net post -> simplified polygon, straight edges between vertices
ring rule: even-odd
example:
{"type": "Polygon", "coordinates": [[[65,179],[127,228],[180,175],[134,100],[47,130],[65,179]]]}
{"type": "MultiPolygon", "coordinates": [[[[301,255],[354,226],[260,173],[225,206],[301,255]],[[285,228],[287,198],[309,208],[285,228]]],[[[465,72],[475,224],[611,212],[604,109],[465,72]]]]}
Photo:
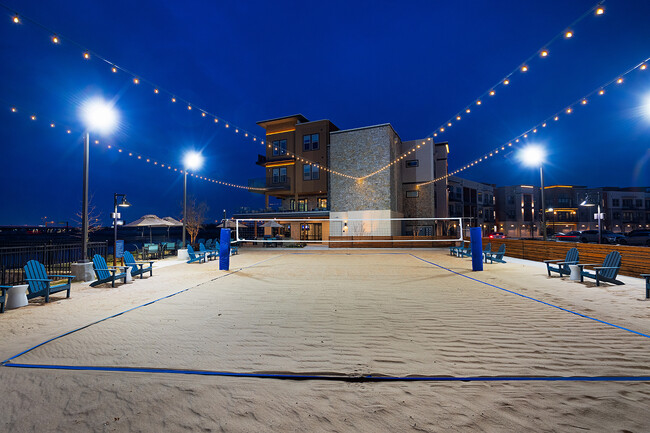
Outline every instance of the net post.
{"type": "Polygon", "coordinates": [[[219,264],[219,270],[229,271],[230,249],[230,236],[231,230],[227,228],[222,228],[220,236],[219,264]]]}
{"type": "Polygon", "coordinates": [[[482,238],[481,227],[470,227],[470,241],[472,256],[472,271],[483,271],[483,259],[482,238]]]}

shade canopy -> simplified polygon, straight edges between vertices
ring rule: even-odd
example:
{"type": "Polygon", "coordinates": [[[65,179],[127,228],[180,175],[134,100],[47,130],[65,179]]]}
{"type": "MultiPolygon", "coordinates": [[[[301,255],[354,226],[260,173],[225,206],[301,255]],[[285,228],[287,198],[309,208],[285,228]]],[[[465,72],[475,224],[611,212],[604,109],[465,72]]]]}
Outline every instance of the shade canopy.
{"type": "Polygon", "coordinates": [[[268,221],[261,225],[261,227],[267,227],[276,228],[283,227],[283,226],[275,221],[268,221]]]}
{"type": "Polygon", "coordinates": [[[175,225],[165,220],[154,215],[150,214],[151,215],[145,215],[138,219],[130,223],[125,225],[124,227],[165,227],[175,225]]]}
{"type": "Polygon", "coordinates": [[[161,218],[165,221],[168,222],[170,226],[174,226],[179,227],[183,225],[183,223],[173,218],[174,217],[167,217],[161,218]]]}

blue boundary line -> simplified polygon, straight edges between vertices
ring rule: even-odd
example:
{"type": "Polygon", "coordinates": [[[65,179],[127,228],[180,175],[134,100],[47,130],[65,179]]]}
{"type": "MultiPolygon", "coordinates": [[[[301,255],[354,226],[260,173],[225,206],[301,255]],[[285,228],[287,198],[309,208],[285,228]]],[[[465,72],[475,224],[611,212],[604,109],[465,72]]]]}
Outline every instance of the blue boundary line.
{"type": "Polygon", "coordinates": [[[38,364],[30,364],[8,363],[7,367],[44,369],[61,370],[86,371],[120,372],[166,374],[174,374],[229,377],[290,380],[313,380],[351,382],[493,382],[561,381],[598,382],[650,382],[650,376],[399,376],[365,375],[352,376],[344,375],[299,374],[285,373],[228,372],[220,371],[183,369],[166,369],[127,367],[77,366],[38,364]]]}
{"type": "Polygon", "coordinates": [[[580,313],[544,301],[510,290],[486,282],[463,274],[433,262],[423,259],[413,254],[409,254],[413,257],[424,262],[435,266],[439,268],[468,279],[521,297],[527,299],[537,302],[541,304],[555,308],[599,323],[626,331],[643,337],[650,338],[650,335],[611,323],[580,313]]]}
{"type": "MultiPolygon", "coordinates": [[[[10,363],[10,361],[50,342],[110,319],[179,294],[207,283],[228,276],[270,260],[284,256],[281,254],[264,260],[210,280],[113,315],[52,338],[5,360],[0,365],[7,367],[78,371],[128,372],[141,373],[172,374],[267,379],[303,381],[310,380],[352,382],[520,382],[541,381],[620,382],[650,382],[650,376],[404,376],[362,375],[355,376],[339,375],[297,374],[283,374],[244,372],[229,372],[205,370],[177,369],[165,369],[130,367],[74,366],[62,365],[10,363]]],[[[570,313],[630,332],[650,338],[650,336],[553,305],[519,293],[502,288],[462,274],[421,258],[411,253],[385,253],[409,255],[417,259],[466,278],[570,313]]]]}
{"type": "Polygon", "coordinates": [[[7,364],[12,360],[36,349],[46,344],[66,336],[77,332],[97,324],[122,315],[132,311],[158,302],[165,299],[175,296],[179,294],[208,283],[234,274],[248,268],[253,267],[265,262],[282,256],[283,255],[278,255],[239,269],[223,275],[220,275],[212,279],[162,297],[148,302],[144,304],[134,307],[93,322],[49,339],[11,357],[1,362],[0,361],[0,366],[14,366],[16,365],[7,364]]]}

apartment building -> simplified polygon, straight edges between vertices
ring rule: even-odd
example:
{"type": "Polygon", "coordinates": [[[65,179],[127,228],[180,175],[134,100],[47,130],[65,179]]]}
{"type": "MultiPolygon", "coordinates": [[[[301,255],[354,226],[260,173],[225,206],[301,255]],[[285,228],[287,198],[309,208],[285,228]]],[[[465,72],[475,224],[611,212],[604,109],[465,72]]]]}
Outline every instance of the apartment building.
{"type": "Polygon", "coordinates": [[[495,203],[496,219],[498,223],[498,231],[504,233],[509,237],[529,238],[536,237],[541,234],[540,216],[538,214],[541,208],[540,189],[541,188],[529,185],[516,185],[512,186],[497,187],[495,190],[495,203]]]}
{"type": "Polygon", "coordinates": [[[269,197],[275,197],[281,201],[281,209],[289,211],[303,212],[312,211],[325,211],[329,209],[328,200],[328,188],[329,174],[320,167],[328,167],[328,147],[330,143],[330,133],[339,129],[329,120],[310,121],[301,114],[256,122],[266,130],[266,155],[258,155],[257,165],[264,167],[266,172],[265,178],[249,181],[249,186],[255,186],[264,190],[266,208],[269,208],[269,197]]]}
{"type": "Polygon", "coordinates": [[[498,227],[496,222],[495,201],[495,185],[473,181],[455,176],[449,176],[447,190],[448,194],[448,216],[453,217],[462,218],[464,230],[467,231],[469,227],[481,227],[484,233],[498,231],[498,227]]]}

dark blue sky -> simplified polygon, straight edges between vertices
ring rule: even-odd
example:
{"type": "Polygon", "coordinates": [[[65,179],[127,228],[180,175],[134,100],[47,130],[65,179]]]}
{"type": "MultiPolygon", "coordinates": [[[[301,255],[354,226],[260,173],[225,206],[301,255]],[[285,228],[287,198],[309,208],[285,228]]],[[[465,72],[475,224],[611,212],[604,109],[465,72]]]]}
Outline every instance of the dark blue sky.
{"type": "MultiPolygon", "coordinates": [[[[258,136],[264,134],[255,121],[297,113],[313,120],[327,118],[343,129],[390,122],[405,141],[426,136],[508,73],[597,2],[587,0],[530,2],[495,1],[313,2],[113,1],[109,2],[1,0],[9,6],[183,98],[258,136]]],[[[46,32],[29,23],[14,25],[8,12],[0,9],[0,144],[3,166],[0,181],[4,187],[0,224],[39,224],[43,216],[56,221],[71,221],[81,202],[82,126],[78,117],[79,104],[93,94],[116,99],[122,117],[118,132],[98,137],[101,144],[91,146],[91,194],[107,223],[114,192],[126,193],[133,206],[123,213],[127,222],[148,213],[181,217],[182,177],[106,148],[107,143],[178,166],[185,150],[202,150],[207,159],[201,174],[240,185],[265,174],[254,163],[263,146],[212,122],[152,91],[150,85],[134,85],[127,73],[112,74],[108,65],[97,59],[83,60],[81,49],[66,41],[55,47],[46,32]],[[61,125],[68,125],[76,131],[66,135],[61,125]],[[37,122],[28,120],[32,111],[39,115],[37,122]]],[[[650,1],[605,2],[606,14],[588,17],[573,28],[575,37],[551,44],[548,58],[531,60],[528,73],[512,75],[510,86],[501,89],[438,139],[450,141],[450,171],[497,147],[650,55],[650,1]]],[[[551,152],[545,173],[547,184],[578,184],[594,186],[650,186],[650,118],[643,113],[643,104],[650,94],[650,69],[631,73],[621,85],[534,137],[551,152]]],[[[188,188],[197,199],[209,203],[211,220],[221,217],[224,207],[230,214],[241,206],[262,207],[262,195],[191,179],[188,188]]],[[[522,167],[512,155],[496,158],[464,172],[463,177],[501,185],[539,182],[537,170],[522,167]]]]}

